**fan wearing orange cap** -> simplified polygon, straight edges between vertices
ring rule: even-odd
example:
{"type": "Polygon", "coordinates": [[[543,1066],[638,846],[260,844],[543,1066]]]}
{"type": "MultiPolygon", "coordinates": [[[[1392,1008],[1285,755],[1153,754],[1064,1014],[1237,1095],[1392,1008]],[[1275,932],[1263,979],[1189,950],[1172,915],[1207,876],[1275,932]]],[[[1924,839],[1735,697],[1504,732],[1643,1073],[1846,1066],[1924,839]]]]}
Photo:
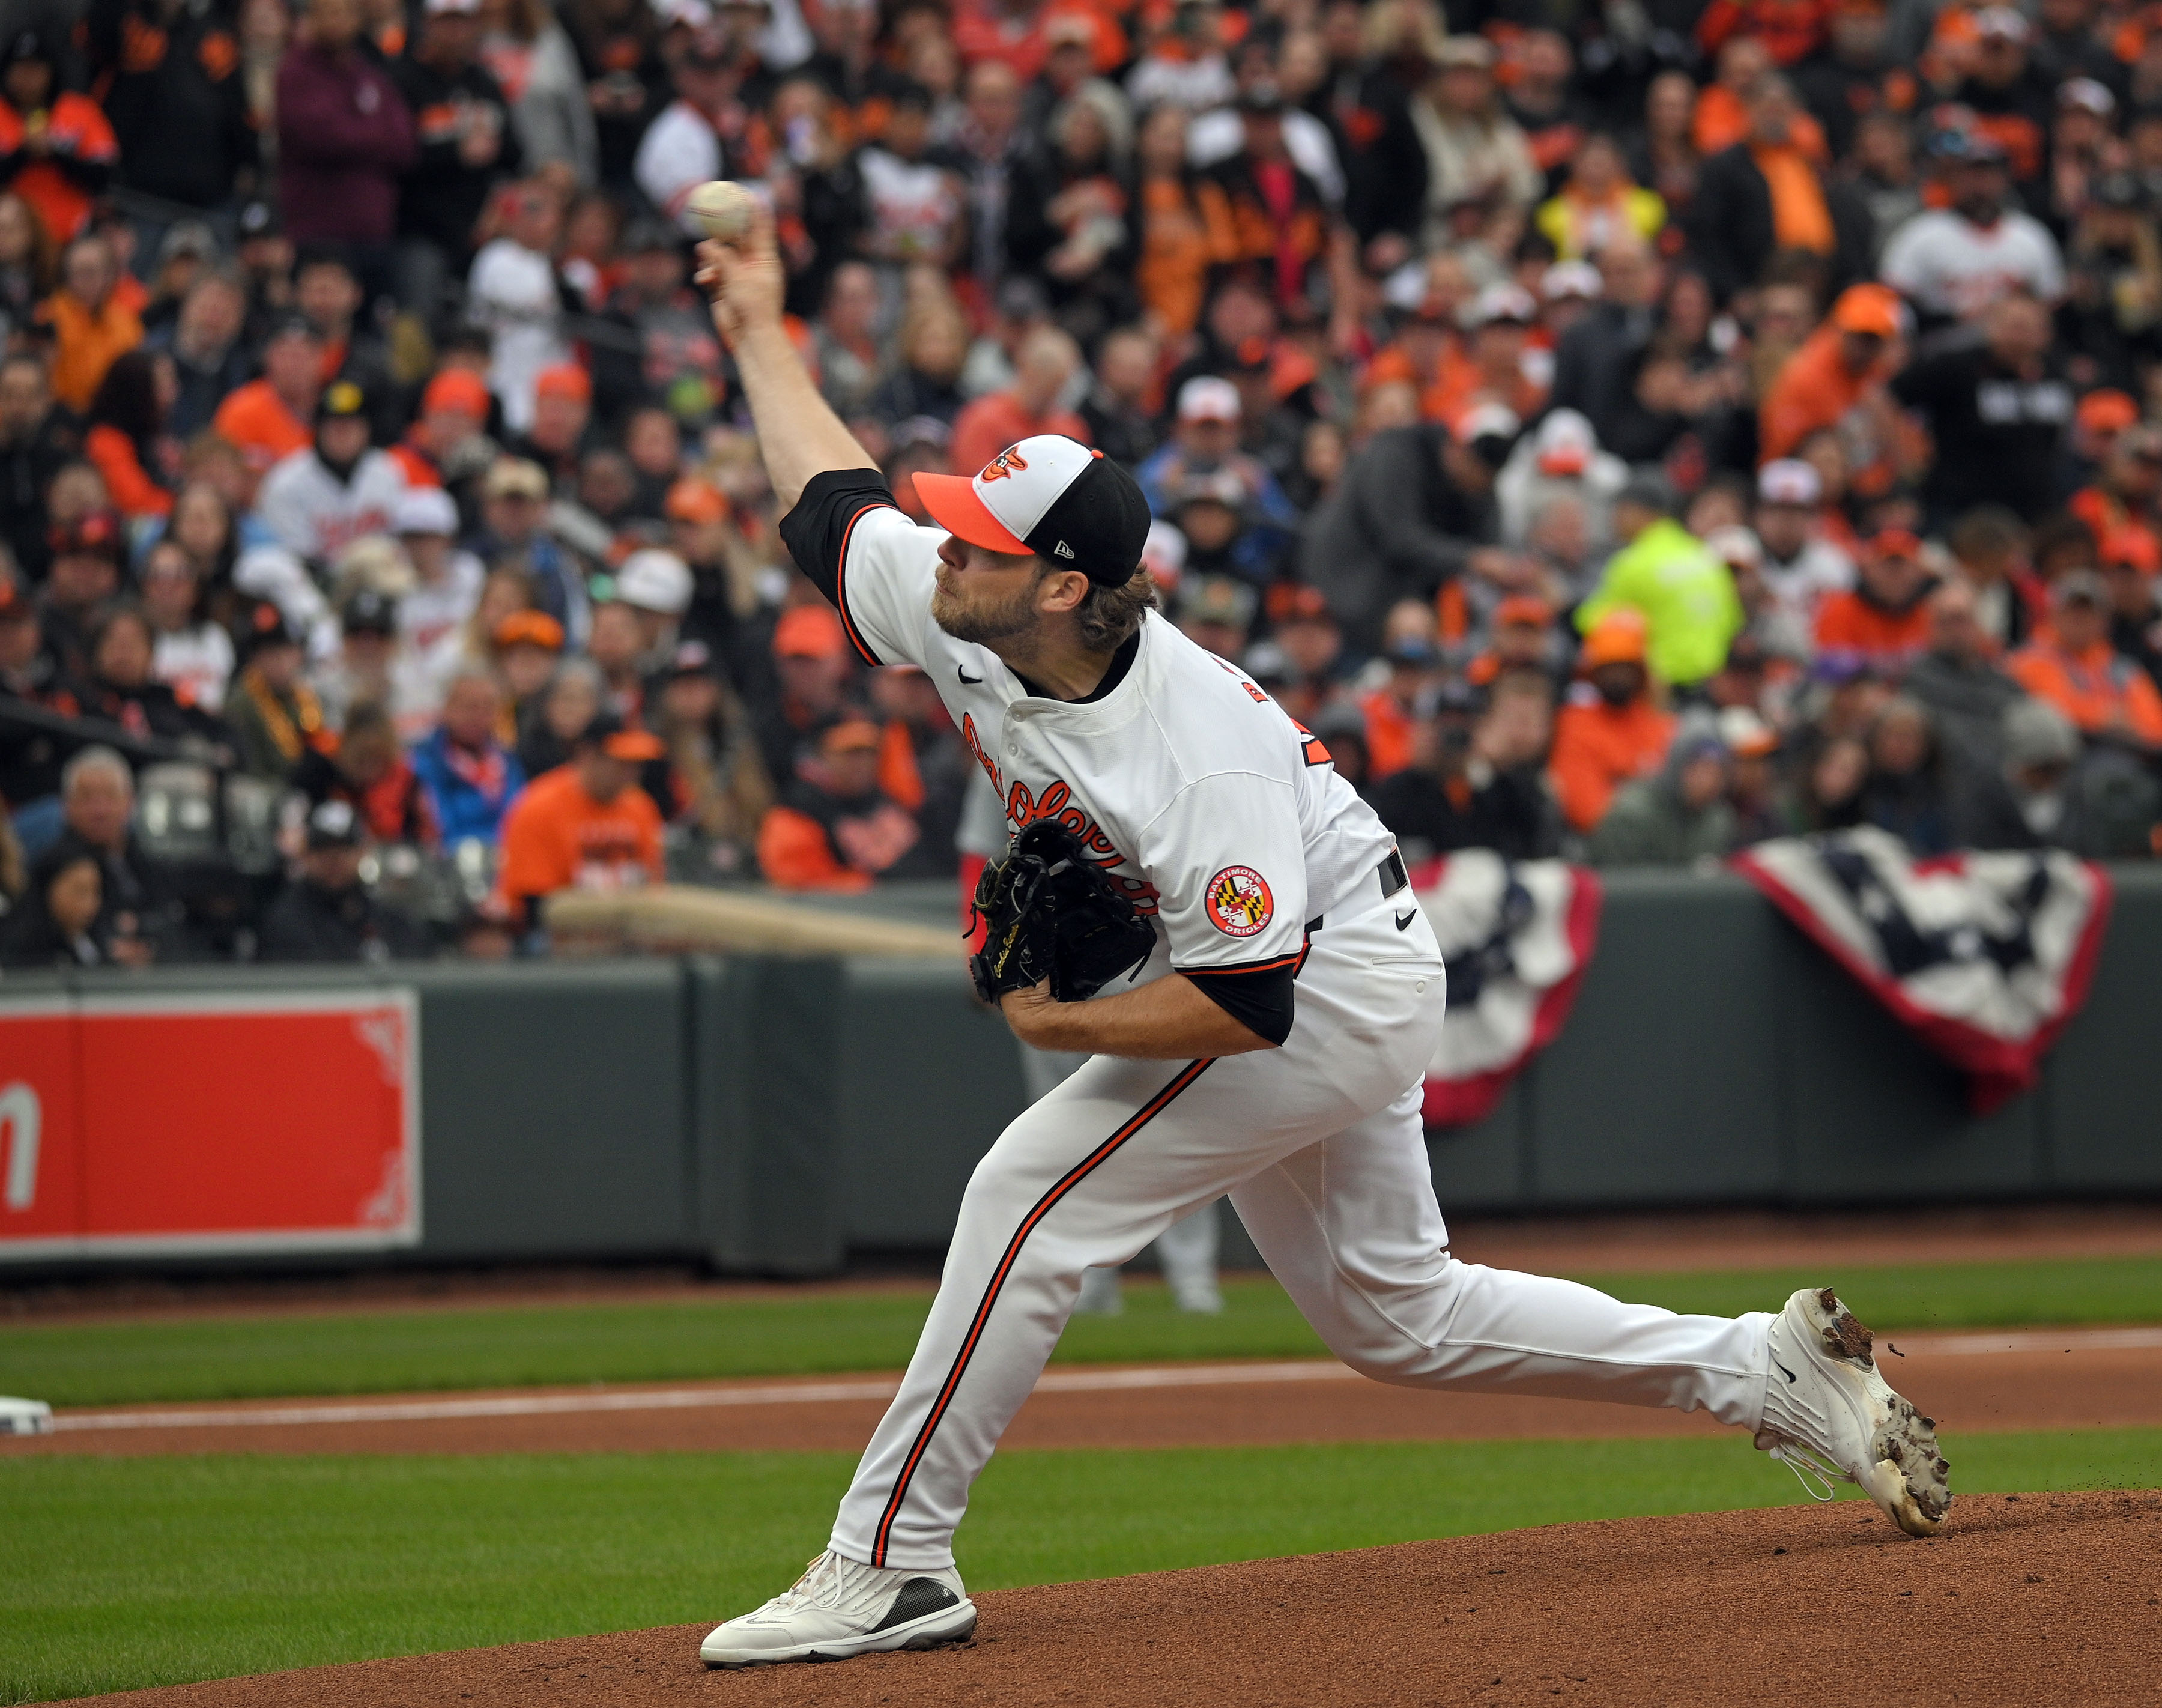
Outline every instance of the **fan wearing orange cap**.
{"type": "Polygon", "coordinates": [[[1603,817],[1617,790],[1627,781],[1655,772],[1663,760],[1674,729],[1674,718],[1653,704],[1647,659],[1648,627],[1640,613],[1619,609],[1601,618],[1587,634],[1578,662],[1584,676],[1558,714],[1548,770],[1564,817],[1579,833],[1589,834],[1603,817]]]}
{"type": "Polygon", "coordinates": [[[409,486],[441,486],[447,483],[446,470],[455,463],[484,467],[491,459],[470,449],[482,436],[490,412],[491,397],[485,379],[467,367],[446,367],[432,377],[423,389],[418,417],[391,453],[404,471],[409,486]]]}
{"type": "Polygon", "coordinates": [[[881,788],[879,778],[885,733],[872,714],[849,708],[825,720],[807,739],[795,765],[793,780],[761,822],[756,845],[760,867],[767,881],[784,889],[859,891],[886,876],[931,875],[919,860],[912,870],[906,862],[922,838],[916,817],[881,788]]]}
{"type": "Polygon", "coordinates": [[[2162,493],[2162,431],[2134,422],[2115,433],[2097,472],[2095,481],[2076,494],[2067,508],[2092,529],[2103,563],[2127,562],[2150,578],[2162,572],[2162,535],[2157,529],[2157,499],[2162,493]]]}
{"type": "Polygon", "coordinates": [[[1880,530],[1863,548],[1856,587],[1827,594],[1818,608],[1815,636],[1819,652],[1851,656],[1883,677],[1895,678],[1928,647],[1930,624],[1926,603],[1939,581],[1924,560],[1921,541],[1905,529],[1880,530]]]}
{"type": "Polygon", "coordinates": [[[1835,302],[1830,314],[1780,368],[1766,394],[1760,410],[1759,462],[1789,457],[1813,432],[1836,426],[1856,408],[1867,409],[1872,417],[1872,441],[1888,452],[1897,431],[1895,416],[1883,392],[1883,384],[1899,364],[1904,311],[1896,294],[1881,285],[1861,284],[1849,287],[1835,302]]]}
{"type": "Polygon", "coordinates": [[[553,483],[561,488],[575,482],[582,457],[589,447],[587,431],[592,418],[593,382],[586,369],[573,362],[545,367],[535,379],[533,420],[525,434],[512,440],[511,453],[534,462],[547,471],[553,483]]]}
{"type": "Polygon", "coordinates": [[[515,797],[503,821],[503,855],[497,892],[524,930],[544,923],[539,911],[547,897],[565,890],[614,891],[663,880],[662,817],[651,797],[636,785],[642,765],[666,755],[659,737],[626,727],[612,714],[603,711],[573,742],[572,760],[535,778],[515,797]]]}

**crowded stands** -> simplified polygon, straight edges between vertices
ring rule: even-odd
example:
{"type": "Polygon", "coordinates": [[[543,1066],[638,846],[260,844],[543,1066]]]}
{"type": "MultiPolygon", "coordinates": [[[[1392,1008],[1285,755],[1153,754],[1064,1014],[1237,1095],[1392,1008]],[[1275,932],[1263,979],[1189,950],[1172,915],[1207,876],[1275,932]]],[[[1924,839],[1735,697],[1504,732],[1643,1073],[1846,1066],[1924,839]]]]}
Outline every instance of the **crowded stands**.
{"type": "Polygon", "coordinates": [[[8,967],[541,952],[551,895],[659,881],[834,892],[957,875],[981,770],[919,673],[865,668],[842,622],[790,561],[730,361],[696,285],[690,192],[715,177],[749,185],[773,211],[796,340],[822,390],[920,521],[912,475],[972,470],[1026,434],[1068,433],[1133,469],[1157,516],[1146,554],[1166,614],[1287,707],[1418,859],[1470,846],[1615,864],[1706,865],[1764,838],[1875,825],[1915,850],[2060,847],[2093,858],[2151,857],[2162,812],[2162,8],[2123,0],[1677,0],[1582,7],[1494,0],[63,0],[10,8],[0,55],[0,954],[8,967]]]}

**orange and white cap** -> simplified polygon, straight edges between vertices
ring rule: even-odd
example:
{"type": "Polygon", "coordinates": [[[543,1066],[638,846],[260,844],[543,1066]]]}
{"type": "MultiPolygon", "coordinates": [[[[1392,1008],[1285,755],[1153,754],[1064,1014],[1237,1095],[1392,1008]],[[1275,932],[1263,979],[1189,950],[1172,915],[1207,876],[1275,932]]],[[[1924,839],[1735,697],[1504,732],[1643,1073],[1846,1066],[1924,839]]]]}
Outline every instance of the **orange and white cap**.
{"type": "Polygon", "coordinates": [[[1100,452],[1062,435],[1037,435],[1009,446],[974,477],[917,473],[912,477],[925,509],[935,522],[958,538],[991,551],[1016,554],[1035,553],[1059,567],[1076,568],[1097,584],[1122,585],[1140,565],[1151,522],[1148,504],[1131,476],[1100,452]]]}

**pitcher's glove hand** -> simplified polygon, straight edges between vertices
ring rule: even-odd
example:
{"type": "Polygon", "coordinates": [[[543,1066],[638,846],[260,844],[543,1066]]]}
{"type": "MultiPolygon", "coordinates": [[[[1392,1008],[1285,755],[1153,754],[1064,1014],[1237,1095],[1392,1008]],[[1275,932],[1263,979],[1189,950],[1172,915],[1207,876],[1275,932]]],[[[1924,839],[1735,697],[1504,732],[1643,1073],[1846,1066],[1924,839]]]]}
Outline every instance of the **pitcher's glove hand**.
{"type": "Polygon", "coordinates": [[[988,924],[984,950],[969,959],[970,974],[980,999],[994,1006],[1005,993],[1050,981],[1052,997],[1061,1003],[1085,1000],[1110,980],[1139,966],[1155,948],[1155,932],[1113,880],[1088,855],[1079,838],[1057,820],[1042,819],[1027,824],[1015,836],[1005,855],[986,864],[975,891],[973,906],[988,924]]]}

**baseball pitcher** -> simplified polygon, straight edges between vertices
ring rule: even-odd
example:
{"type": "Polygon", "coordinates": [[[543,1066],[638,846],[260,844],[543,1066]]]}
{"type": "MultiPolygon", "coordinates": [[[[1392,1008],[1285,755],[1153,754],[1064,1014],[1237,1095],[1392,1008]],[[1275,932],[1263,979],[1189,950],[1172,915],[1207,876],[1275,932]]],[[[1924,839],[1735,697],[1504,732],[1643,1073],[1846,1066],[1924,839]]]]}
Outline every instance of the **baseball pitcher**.
{"type": "Polygon", "coordinates": [[[991,926],[974,976],[1023,1042],[1089,1058],[1002,1133],[970,1180],[936,1300],[900,1392],[864,1453],[822,1554],[791,1590],[710,1633],[702,1658],[724,1668],[942,1644],[969,1637],[977,1621],[952,1552],[970,1486],[1037,1379],[1090,1267],[1125,1261],[1181,1216],[1226,1192],[1270,1267],[1337,1356],[1376,1380],[1705,1409],[1800,1470],[1856,1481],[1908,1532],[1933,1533],[1950,1503],[1932,1429],[1877,1372],[1867,1335],[1826,1288],[1732,1321],[1620,1303],[1580,1285],[1455,1261],[1434,1195],[1421,1121],[1422,1079],[1444,1016],[1444,961],[1387,830],[1333,767],[1329,752],[1235,666],[1198,648],[1159,614],[1141,555],[1150,512],[1129,474],[1083,444],[1051,435],[1025,439],[971,473],[916,478],[935,528],[912,524],[807,373],[781,324],[782,278],[768,220],[738,247],[702,244],[699,279],[738,363],[794,559],[832,601],[864,663],[922,667],[1004,802],[1012,846],[978,891],[991,926]]]}

